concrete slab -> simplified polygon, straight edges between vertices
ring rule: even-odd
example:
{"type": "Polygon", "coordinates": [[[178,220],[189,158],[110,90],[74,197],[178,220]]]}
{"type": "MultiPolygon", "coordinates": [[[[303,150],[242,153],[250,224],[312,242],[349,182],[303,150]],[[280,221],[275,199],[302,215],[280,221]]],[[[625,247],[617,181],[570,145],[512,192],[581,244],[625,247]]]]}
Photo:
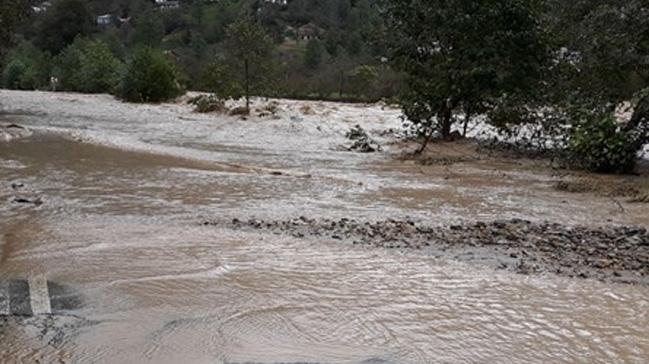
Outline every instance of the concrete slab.
{"type": "Polygon", "coordinates": [[[41,276],[32,277],[29,281],[29,287],[31,307],[32,311],[34,315],[50,314],[52,313],[48,288],[48,284],[47,280],[45,276],[39,275],[41,276]]]}

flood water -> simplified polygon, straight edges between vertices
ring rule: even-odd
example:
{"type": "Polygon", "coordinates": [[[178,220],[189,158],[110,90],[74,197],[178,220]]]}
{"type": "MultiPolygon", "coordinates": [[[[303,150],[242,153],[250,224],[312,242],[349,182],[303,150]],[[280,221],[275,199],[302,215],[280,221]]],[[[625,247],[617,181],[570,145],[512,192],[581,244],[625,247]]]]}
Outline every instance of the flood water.
{"type": "Polygon", "coordinates": [[[445,167],[420,167],[379,154],[363,155],[336,150],[347,123],[392,127],[395,112],[371,108],[328,106],[332,112],[296,120],[290,109],[282,120],[242,121],[195,115],[178,106],[125,106],[106,97],[3,92],[5,119],[29,126],[35,131],[31,137],[0,143],[0,278],[7,280],[39,275],[73,288],[84,303],[67,317],[35,317],[23,322],[0,322],[0,362],[215,363],[299,363],[501,363],[505,362],[556,363],[646,363],[649,359],[649,287],[545,276],[525,276],[428,256],[421,253],[365,248],[317,237],[296,238],[259,231],[253,233],[200,224],[205,220],[241,218],[352,217],[363,220],[409,217],[428,224],[516,217],[576,224],[628,223],[649,226],[649,213],[638,206],[627,206],[623,215],[607,199],[558,193],[551,188],[552,175],[476,164],[461,165],[449,172],[445,167]],[[43,206],[12,203],[14,181],[23,183],[27,192],[42,196],[43,206]]]}

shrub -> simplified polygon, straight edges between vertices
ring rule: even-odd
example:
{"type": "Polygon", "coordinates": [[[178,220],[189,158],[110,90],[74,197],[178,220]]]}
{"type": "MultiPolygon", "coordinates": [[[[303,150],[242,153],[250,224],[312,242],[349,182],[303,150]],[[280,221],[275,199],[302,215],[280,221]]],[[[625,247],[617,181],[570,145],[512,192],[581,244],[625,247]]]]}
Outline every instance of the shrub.
{"type": "Polygon", "coordinates": [[[618,123],[612,114],[606,115],[593,115],[588,117],[581,123],[574,127],[571,133],[568,146],[571,155],[578,164],[591,171],[601,173],[628,173],[633,172],[642,143],[641,136],[633,130],[628,130],[618,123]]]}
{"type": "Polygon", "coordinates": [[[66,48],[56,59],[56,65],[54,73],[59,80],[61,89],[66,90],[93,93],[109,92],[113,91],[117,84],[119,77],[119,71],[122,66],[120,61],[116,58],[106,44],[101,41],[95,41],[78,38],[75,42],[66,48]]]}
{"type": "Polygon", "coordinates": [[[47,87],[49,84],[49,63],[50,57],[48,54],[41,51],[28,42],[22,42],[8,54],[6,65],[2,72],[2,84],[6,87],[12,89],[20,89],[29,90],[47,87]]]}
{"type": "Polygon", "coordinates": [[[22,80],[26,72],[27,68],[24,63],[20,60],[15,59],[9,62],[3,71],[2,76],[2,83],[6,88],[13,89],[22,89],[22,80]]]}
{"type": "Polygon", "coordinates": [[[118,90],[118,96],[127,101],[134,102],[161,102],[169,100],[181,95],[184,91],[180,84],[178,72],[173,64],[168,60],[162,52],[147,47],[136,50],[127,64],[125,72],[122,75],[118,90]]]}

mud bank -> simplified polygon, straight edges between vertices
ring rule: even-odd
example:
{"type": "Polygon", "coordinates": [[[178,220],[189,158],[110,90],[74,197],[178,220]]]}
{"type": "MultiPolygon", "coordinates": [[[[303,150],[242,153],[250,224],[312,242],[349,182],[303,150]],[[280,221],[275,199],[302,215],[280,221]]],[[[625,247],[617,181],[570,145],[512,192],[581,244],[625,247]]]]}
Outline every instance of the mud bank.
{"type": "Polygon", "coordinates": [[[521,219],[442,226],[430,226],[407,220],[388,220],[376,222],[365,222],[345,218],[337,220],[300,218],[291,220],[279,221],[268,221],[252,219],[244,221],[237,219],[228,222],[206,221],[204,225],[219,225],[234,229],[251,230],[263,230],[300,238],[316,237],[337,240],[350,244],[400,250],[417,250],[426,254],[489,265],[497,269],[506,269],[522,274],[553,274],[571,277],[592,278],[607,282],[628,283],[649,285],[649,234],[645,228],[617,226],[603,227],[575,227],[554,223],[535,223],[521,219]]]}

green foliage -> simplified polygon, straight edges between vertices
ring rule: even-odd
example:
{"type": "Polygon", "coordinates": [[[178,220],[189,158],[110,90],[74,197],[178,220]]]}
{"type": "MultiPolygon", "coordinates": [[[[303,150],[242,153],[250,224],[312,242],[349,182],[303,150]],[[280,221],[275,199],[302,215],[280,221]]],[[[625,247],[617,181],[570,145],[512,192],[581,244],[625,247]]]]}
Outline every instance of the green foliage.
{"type": "Polygon", "coordinates": [[[569,150],[578,163],[589,170],[602,173],[628,173],[633,172],[636,162],[638,153],[642,147],[642,141],[635,130],[628,130],[618,123],[615,117],[611,114],[597,115],[586,113],[587,118],[575,126],[571,133],[569,141],[569,150]]]}
{"type": "Polygon", "coordinates": [[[21,25],[23,21],[29,17],[31,10],[32,1],[28,0],[0,0],[0,62],[2,57],[12,44],[13,37],[15,29],[21,25]]]}
{"type": "Polygon", "coordinates": [[[315,69],[321,64],[323,56],[323,49],[322,45],[320,41],[316,39],[312,39],[307,43],[304,61],[306,67],[310,69],[315,69]]]}
{"type": "Polygon", "coordinates": [[[79,36],[87,36],[95,29],[95,21],[87,5],[86,1],[80,0],[60,0],[55,2],[45,13],[39,24],[36,39],[36,46],[53,54],[57,54],[74,41],[79,36]]]}
{"type": "Polygon", "coordinates": [[[179,74],[175,67],[165,56],[162,52],[148,47],[144,47],[135,51],[127,63],[125,72],[122,74],[118,90],[118,96],[127,101],[134,102],[161,102],[169,100],[181,95],[184,91],[179,82],[179,74]]]}
{"type": "Polygon", "coordinates": [[[350,73],[351,84],[353,92],[358,95],[367,95],[368,92],[373,89],[373,87],[379,76],[377,67],[366,65],[362,65],[353,69],[350,73]]]}
{"type": "Polygon", "coordinates": [[[30,88],[25,86],[23,80],[27,72],[28,68],[21,60],[16,59],[9,62],[3,71],[2,76],[3,86],[9,89],[17,89],[30,88]]]}
{"type": "Polygon", "coordinates": [[[49,85],[50,60],[50,56],[46,53],[40,50],[28,42],[24,41],[8,53],[6,65],[2,73],[2,84],[6,87],[12,89],[19,89],[30,90],[44,88],[49,85]]]}
{"type": "Polygon", "coordinates": [[[239,99],[244,96],[244,90],[242,85],[236,78],[230,65],[222,61],[218,61],[209,65],[206,69],[201,78],[203,83],[201,88],[208,90],[216,95],[219,99],[239,99]]]}
{"type": "Polygon", "coordinates": [[[161,43],[162,39],[165,35],[165,28],[161,17],[156,10],[151,10],[142,14],[136,19],[135,30],[132,41],[133,46],[134,45],[153,47],[159,47],[161,43]]]}
{"type": "Polygon", "coordinates": [[[95,41],[87,39],[78,38],[75,42],[62,51],[57,57],[55,61],[56,65],[54,70],[54,74],[58,79],[60,85],[60,89],[64,90],[91,93],[112,92],[117,85],[122,64],[112,53],[106,44],[101,41],[95,41]]]}
{"type": "Polygon", "coordinates": [[[500,2],[485,0],[468,1],[460,0],[385,0],[385,15],[392,35],[393,65],[407,73],[407,89],[401,101],[405,116],[411,121],[416,129],[430,132],[437,131],[444,137],[448,137],[457,114],[472,114],[486,112],[501,98],[509,94],[521,95],[532,92],[539,81],[547,56],[544,35],[538,21],[535,0],[500,2]]]}
{"type": "Polygon", "coordinates": [[[243,16],[228,27],[224,44],[225,52],[223,61],[218,62],[212,67],[210,83],[215,88],[209,89],[220,97],[237,99],[245,95],[246,101],[246,107],[249,108],[249,100],[251,95],[264,95],[272,92],[275,86],[276,72],[276,66],[272,59],[273,53],[273,45],[272,41],[263,28],[249,16],[243,16]]]}
{"type": "Polygon", "coordinates": [[[541,90],[550,111],[541,120],[549,129],[569,131],[570,150],[573,159],[589,169],[601,172],[625,173],[632,170],[637,152],[649,139],[649,117],[646,91],[649,87],[649,16],[649,9],[645,0],[631,0],[622,2],[610,0],[600,0],[565,2],[557,0],[548,0],[545,23],[553,38],[555,61],[549,69],[545,88],[541,90]],[[621,105],[630,102],[631,116],[629,122],[621,123],[612,117],[621,105]],[[546,123],[547,119],[554,119],[552,123],[546,123]]]}

